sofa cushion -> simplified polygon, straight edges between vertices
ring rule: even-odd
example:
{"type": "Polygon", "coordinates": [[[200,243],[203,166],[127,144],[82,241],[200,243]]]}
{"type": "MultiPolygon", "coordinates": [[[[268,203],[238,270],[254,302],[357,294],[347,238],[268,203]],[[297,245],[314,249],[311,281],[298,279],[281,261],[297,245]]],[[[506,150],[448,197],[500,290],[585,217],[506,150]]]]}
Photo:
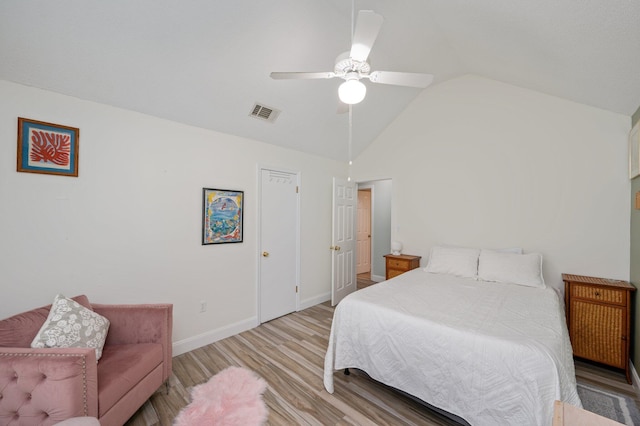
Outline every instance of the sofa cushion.
{"type": "Polygon", "coordinates": [[[109,345],[104,346],[102,358],[98,365],[98,394],[99,418],[105,413],[122,397],[156,367],[163,362],[163,346],[158,343],[139,343],[137,344],[109,345]]]}
{"type": "MultiPolygon", "coordinates": [[[[28,348],[49,315],[51,305],[42,307],[18,314],[0,321],[0,347],[5,347],[28,348]]],[[[88,299],[85,295],[82,295],[71,298],[88,309],[92,309],[88,299]]]]}

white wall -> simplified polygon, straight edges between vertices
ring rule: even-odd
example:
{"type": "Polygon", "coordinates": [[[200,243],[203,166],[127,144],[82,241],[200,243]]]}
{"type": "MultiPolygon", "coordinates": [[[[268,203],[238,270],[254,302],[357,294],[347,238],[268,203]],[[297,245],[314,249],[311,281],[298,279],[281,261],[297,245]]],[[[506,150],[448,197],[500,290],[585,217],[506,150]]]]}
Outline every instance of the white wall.
{"type": "Polygon", "coordinates": [[[301,171],[301,307],[329,299],[330,292],[331,196],[332,176],[346,176],[346,168],[343,164],[258,142],[189,126],[7,82],[0,81],[0,282],[3,292],[0,302],[0,318],[50,303],[57,292],[70,296],[85,293],[92,301],[103,303],[169,302],[174,304],[174,339],[180,352],[256,325],[256,212],[257,164],[301,171]],[[79,178],[16,172],[16,144],[18,116],[80,128],[79,178]],[[201,246],[202,187],[245,190],[244,243],[201,246]],[[208,301],[208,312],[198,313],[200,300],[208,301]]]}
{"type": "Polygon", "coordinates": [[[416,99],[354,163],[352,175],[359,182],[382,175],[393,179],[392,238],[404,242],[404,253],[422,255],[424,266],[431,246],[442,243],[479,247],[499,247],[522,246],[526,252],[541,252],[544,256],[545,279],[550,285],[561,286],[562,272],[622,279],[629,279],[629,184],[627,168],[627,134],[631,125],[628,117],[475,76],[464,76],[429,88],[419,95],[416,99]]]}

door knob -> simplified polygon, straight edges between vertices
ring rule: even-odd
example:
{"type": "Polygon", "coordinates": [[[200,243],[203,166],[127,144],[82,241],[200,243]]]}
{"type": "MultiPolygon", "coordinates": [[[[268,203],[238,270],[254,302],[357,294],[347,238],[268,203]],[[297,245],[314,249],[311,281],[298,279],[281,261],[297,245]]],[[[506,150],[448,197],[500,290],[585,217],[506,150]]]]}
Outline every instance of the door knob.
{"type": "Polygon", "coordinates": [[[339,251],[341,249],[340,246],[331,246],[330,249],[332,250],[339,251]]]}
{"type": "Polygon", "coordinates": [[[266,251],[263,251],[262,256],[264,257],[268,257],[269,255],[270,254],[266,251]]]}

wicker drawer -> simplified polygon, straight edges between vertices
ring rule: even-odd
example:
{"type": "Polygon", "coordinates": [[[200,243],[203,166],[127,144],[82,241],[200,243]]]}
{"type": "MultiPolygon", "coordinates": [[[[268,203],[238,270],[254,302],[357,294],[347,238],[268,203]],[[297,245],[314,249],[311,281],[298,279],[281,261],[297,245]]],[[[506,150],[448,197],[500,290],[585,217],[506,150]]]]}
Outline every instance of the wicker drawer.
{"type": "Polygon", "coordinates": [[[583,358],[620,368],[625,368],[626,362],[623,343],[627,338],[625,331],[625,308],[574,299],[570,308],[571,315],[570,322],[570,334],[574,355],[583,358]]]}
{"type": "Polygon", "coordinates": [[[575,284],[571,286],[571,297],[602,302],[603,303],[614,304],[622,306],[626,306],[626,291],[620,289],[597,287],[586,285],[575,284]]]}

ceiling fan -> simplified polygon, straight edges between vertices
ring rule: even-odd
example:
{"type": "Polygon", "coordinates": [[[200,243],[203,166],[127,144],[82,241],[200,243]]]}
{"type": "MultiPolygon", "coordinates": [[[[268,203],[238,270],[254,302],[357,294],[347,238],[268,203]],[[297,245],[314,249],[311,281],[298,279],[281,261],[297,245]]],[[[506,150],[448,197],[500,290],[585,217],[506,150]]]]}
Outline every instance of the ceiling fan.
{"type": "Polygon", "coordinates": [[[336,58],[334,70],[325,72],[273,72],[269,75],[274,79],[320,79],[341,78],[345,80],[340,86],[338,92],[340,100],[346,104],[356,104],[362,101],[366,94],[366,87],[360,80],[365,78],[374,83],[396,85],[420,88],[426,88],[433,80],[434,76],[429,74],[387,71],[372,71],[367,59],[379,32],[383,21],[383,17],[370,10],[361,10],[358,14],[357,22],[353,33],[351,50],[343,53],[336,58]]]}

